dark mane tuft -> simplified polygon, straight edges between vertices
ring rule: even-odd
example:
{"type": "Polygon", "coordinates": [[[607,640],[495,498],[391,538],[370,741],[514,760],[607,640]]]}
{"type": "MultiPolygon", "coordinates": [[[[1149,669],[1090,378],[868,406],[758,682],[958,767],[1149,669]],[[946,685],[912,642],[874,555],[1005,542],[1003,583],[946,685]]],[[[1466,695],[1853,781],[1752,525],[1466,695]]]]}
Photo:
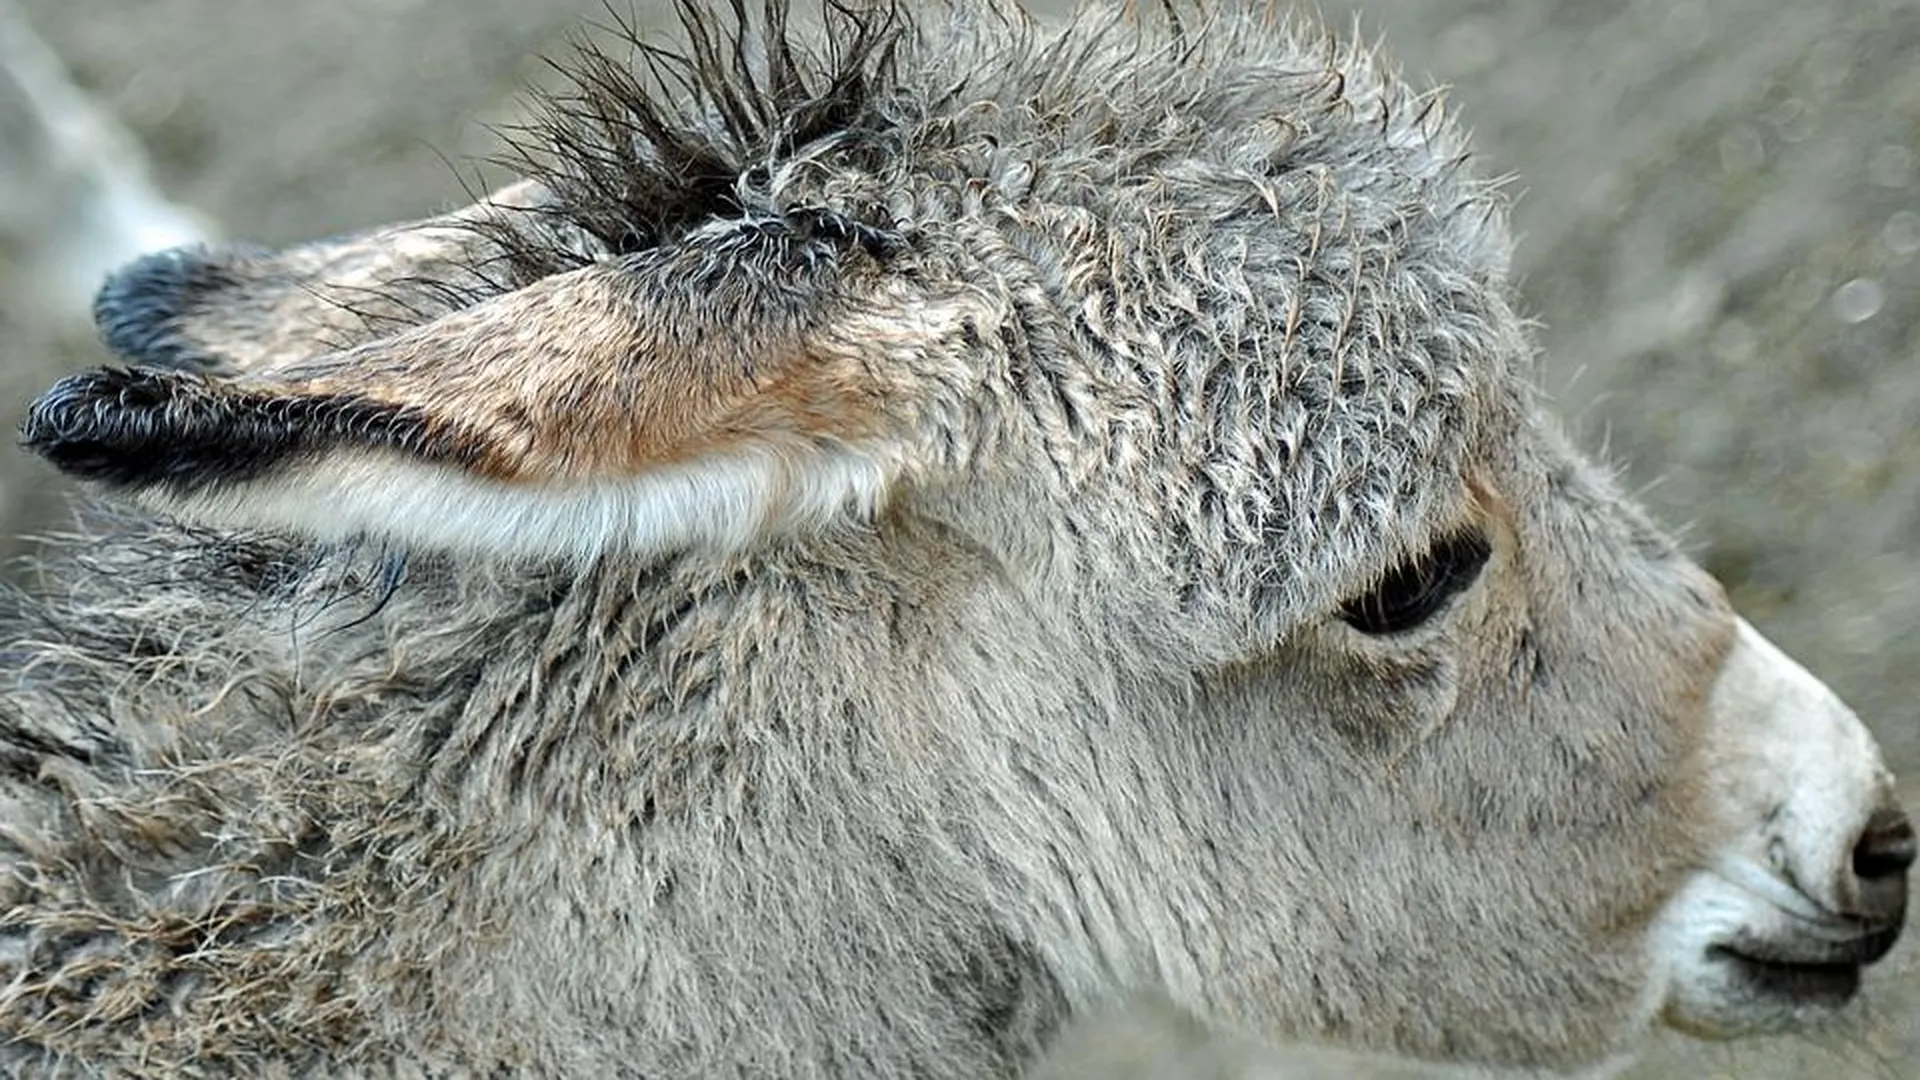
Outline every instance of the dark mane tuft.
{"type": "Polygon", "coordinates": [[[521,281],[569,269],[599,256],[645,250],[710,217],[776,209],[764,204],[772,170],[795,151],[830,139],[838,146],[883,140],[890,106],[897,101],[896,52],[913,25],[896,0],[822,0],[820,45],[792,27],[788,0],[765,0],[756,14],[745,0],[719,5],[675,0],[683,43],[671,48],[649,38],[631,18],[615,16],[600,40],[580,42],[569,61],[553,63],[568,85],[540,99],[537,120],[505,133],[508,149],[496,162],[550,187],[555,200],[545,213],[600,251],[572,252],[504,232],[496,236],[521,281]]]}

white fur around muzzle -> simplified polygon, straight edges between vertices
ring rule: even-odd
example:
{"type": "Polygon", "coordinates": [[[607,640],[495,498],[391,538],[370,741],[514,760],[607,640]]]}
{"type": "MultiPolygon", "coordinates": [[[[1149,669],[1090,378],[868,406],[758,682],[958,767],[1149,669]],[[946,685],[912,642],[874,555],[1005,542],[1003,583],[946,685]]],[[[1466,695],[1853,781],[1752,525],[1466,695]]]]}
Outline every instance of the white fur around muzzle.
{"type": "Polygon", "coordinates": [[[1723,842],[1707,867],[1695,873],[1669,905],[1652,940],[1660,968],[1667,973],[1664,1008],[1670,1021],[1701,1032],[1728,1035],[1793,1027],[1811,1019],[1801,1009],[1750,999],[1713,951],[1736,941],[1840,938],[1855,845],[1873,812],[1891,801],[1893,780],[1868,729],[1832,691],[1741,619],[1736,643],[1716,680],[1710,705],[1707,773],[1713,794],[1709,804],[1723,842]]]}

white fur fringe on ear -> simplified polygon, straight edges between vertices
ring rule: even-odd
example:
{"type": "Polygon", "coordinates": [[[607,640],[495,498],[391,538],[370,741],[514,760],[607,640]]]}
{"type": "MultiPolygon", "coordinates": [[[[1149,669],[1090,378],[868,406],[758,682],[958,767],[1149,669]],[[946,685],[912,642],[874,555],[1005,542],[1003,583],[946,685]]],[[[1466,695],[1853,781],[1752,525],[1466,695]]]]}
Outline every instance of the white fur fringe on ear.
{"type": "Polygon", "coordinates": [[[337,452],[262,482],[183,493],[155,487],[140,497],[157,508],[210,524],[285,529],[328,542],[375,534],[408,546],[465,554],[589,561],[605,553],[650,556],[686,550],[730,552],[767,539],[823,527],[836,519],[871,520],[883,505],[896,468],[883,449],[824,444],[780,452],[769,448],[738,449],[627,478],[588,481],[564,486],[504,483],[467,474],[453,467],[379,452],[337,452]]]}

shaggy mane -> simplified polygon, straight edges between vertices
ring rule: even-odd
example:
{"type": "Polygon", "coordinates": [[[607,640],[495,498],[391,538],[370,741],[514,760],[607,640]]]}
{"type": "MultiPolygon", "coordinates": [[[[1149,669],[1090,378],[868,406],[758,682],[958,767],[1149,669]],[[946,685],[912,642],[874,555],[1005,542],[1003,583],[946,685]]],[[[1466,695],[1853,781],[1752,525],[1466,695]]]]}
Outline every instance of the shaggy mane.
{"type": "Polygon", "coordinates": [[[795,33],[788,0],[765,0],[756,14],[745,0],[729,0],[725,7],[691,0],[674,0],[682,45],[663,46],[629,16],[600,27],[601,39],[578,41],[569,62],[548,62],[567,81],[563,89],[536,97],[536,120],[502,133],[508,148],[494,162],[548,186],[556,201],[544,213],[589,238],[597,253],[570,251],[501,229],[495,236],[520,280],[572,269],[601,256],[642,252],[709,218],[769,210],[767,189],[777,165],[804,149],[828,142],[843,152],[867,145],[882,149],[902,95],[896,65],[900,45],[916,28],[896,0],[874,3],[823,2],[821,34],[795,33]]]}

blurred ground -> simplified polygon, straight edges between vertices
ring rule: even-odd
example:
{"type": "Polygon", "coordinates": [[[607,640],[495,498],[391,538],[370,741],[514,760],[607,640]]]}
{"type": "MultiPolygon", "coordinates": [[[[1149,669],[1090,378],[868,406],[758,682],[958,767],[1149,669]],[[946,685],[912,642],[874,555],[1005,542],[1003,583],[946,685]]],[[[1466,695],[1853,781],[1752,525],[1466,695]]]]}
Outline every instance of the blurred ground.
{"type": "MultiPolygon", "coordinates": [[[[1914,805],[1920,798],[1920,254],[1920,0],[1373,0],[1325,0],[1328,17],[1342,26],[1356,5],[1417,82],[1451,82],[1457,111],[1475,128],[1483,172],[1517,174],[1518,269],[1546,357],[1544,374],[1587,446],[1607,449],[1759,626],[1847,697],[1877,729],[1914,805]]],[[[177,199],[212,212],[232,236],[272,244],[414,215],[461,202],[470,159],[492,145],[480,122],[512,120],[514,87],[543,73],[534,57],[560,54],[563,33],[603,11],[602,0],[338,0],[325,4],[242,4],[224,0],[25,0],[26,10],[75,71],[153,150],[159,184],[177,199]]],[[[1920,947],[1909,941],[1876,975],[1864,1031],[1736,1050],[1668,1045],[1630,1075],[1640,1078],[1920,1077],[1920,947]]],[[[0,246],[0,428],[55,370],[95,359],[86,335],[55,323],[30,291],[36,270],[0,246]]],[[[59,502],[47,471],[0,448],[0,536],[43,525],[59,502]]],[[[16,206],[49,193],[8,191],[16,206]]]]}

